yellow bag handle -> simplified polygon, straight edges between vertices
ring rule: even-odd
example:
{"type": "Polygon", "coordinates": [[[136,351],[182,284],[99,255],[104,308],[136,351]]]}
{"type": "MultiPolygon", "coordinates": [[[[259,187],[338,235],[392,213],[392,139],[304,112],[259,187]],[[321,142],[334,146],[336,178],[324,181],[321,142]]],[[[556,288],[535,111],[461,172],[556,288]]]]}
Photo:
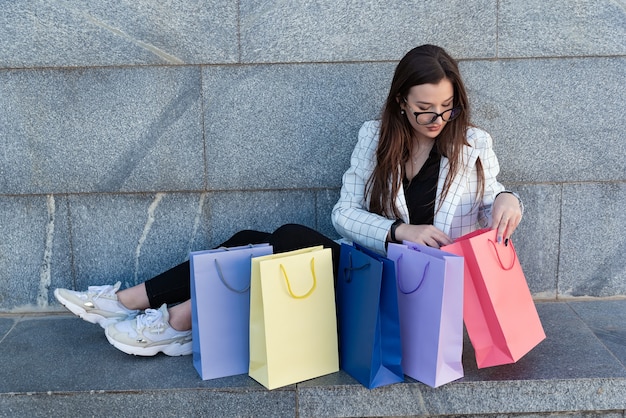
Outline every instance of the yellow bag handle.
{"type": "Polygon", "coordinates": [[[303,295],[295,295],[292,290],[290,284],[285,268],[281,263],[280,268],[283,275],[284,275],[288,290],[289,294],[296,299],[302,299],[306,298],[312,294],[316,287],[317,281],[314,266],[314,257],[311,260],[311,269],[313,280],[313,284],[310,290],[303,295]]]}

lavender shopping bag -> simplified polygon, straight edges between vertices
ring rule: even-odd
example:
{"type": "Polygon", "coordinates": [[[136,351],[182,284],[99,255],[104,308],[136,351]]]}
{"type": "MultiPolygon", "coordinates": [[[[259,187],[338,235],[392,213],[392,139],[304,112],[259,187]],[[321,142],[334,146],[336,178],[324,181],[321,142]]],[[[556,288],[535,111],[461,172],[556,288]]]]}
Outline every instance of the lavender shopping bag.
{"type": "Polygon", "coordinates": [[[405,374],[433,388],[463,377],[463,369],[461,360],[463,345],[463,283],[464,261],[462,257],[436,249],[413,243],[406,242],[402,244],[389,244],[387,257],[396,263],[397,282],[402,348],[402,367],[405,374]]]}
{"type": "Polygon", "coordinates": [[[273,248],[267,244],[254,245],[195,252],[190,254],[193,354],[193,364],[203,380],[247,373],[249,365],[249,322],[251,259],[258,256],[272,254],[273,248]]]}

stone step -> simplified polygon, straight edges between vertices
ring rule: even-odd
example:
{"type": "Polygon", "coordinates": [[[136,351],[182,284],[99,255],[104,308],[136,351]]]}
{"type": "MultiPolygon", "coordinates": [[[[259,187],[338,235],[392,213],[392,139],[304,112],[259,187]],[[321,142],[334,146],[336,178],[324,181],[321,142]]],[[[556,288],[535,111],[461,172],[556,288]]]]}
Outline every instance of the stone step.
{"type": "Polygon", "coordinates": [[[101,328],[66,314],[26,315],[2,315],[0,321],[0,417],[99,416],[168,417],[172,416],[339,417],[396,416],[497,416],[562,414],[568,416],[601,415],[623,417],[626,413],[626,300],[590,300],[559,302],[538,302],[537,307],[548,338],[515,364],[477,370],[470,344],[466,342],[464,352],[464,378],[434,389],[408,378],[406,382],[368,390],[342,371],[330,375],[275,390],[267,390],[246,375],[202,381],[193,367],[191,356],[177,357],[158,356],[145,358],[126,355],[109,345],[101,328]]]}

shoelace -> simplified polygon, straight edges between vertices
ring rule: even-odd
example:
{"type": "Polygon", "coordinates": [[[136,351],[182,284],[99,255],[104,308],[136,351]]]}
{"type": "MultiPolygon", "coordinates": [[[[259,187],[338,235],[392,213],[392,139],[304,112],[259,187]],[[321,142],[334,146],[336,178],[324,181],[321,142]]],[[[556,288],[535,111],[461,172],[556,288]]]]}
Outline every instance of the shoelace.
{"type": "Polygon", "coordinates": [[[102,286],[89,286],[88,289],[87,294],[92,297],[94,301],[98,299],[101,296],[105,294],[111,293],[112,289],[114,292],[114,287],[110,285],[106,285],[102,286]]]}
{"type": "Polygon", "coordinates": [[[157,332],[159,333],[163,331],[163,321],[161,321],[163,316],[162,312],[160,310],[152,309],[146,309],[144,314],[140,315],[136,317],[137,326],[137,330],[141,330],[145,328],[154,327],[152,326],[157,325],[157,332]]]}

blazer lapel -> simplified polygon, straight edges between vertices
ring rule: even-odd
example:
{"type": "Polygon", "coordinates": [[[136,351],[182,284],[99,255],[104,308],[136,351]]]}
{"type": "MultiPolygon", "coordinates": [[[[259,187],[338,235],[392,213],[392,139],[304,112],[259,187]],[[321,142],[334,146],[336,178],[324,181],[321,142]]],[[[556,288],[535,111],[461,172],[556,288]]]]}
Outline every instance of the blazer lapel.
{"type": "Polygon", "coordinates": [[[442,156],[440,166],[440,172],[437,189],[436,200],[436,209],[434,221],[434,225],[445,233],[449,234],[455,212],[462,196],[468,184],[468,178],[474,166],[479,154],[479,150],[469,146],[464,146],[463,151],[463,158],[460,171],[456,175],[453,180],[445,199],[442,201],[438,198],[442,195],[444,183],[449,171],[449,160],[442,156]]]}
{"type": "Polygon", "coordinates": [[[405,195],[404,192],[404,187],[400,186],[398,193],[396,197],[396,206],[400,212],[401,218],[405,223],[409,223],[410,219],[409,218],[409,213],[405,195]]]}

